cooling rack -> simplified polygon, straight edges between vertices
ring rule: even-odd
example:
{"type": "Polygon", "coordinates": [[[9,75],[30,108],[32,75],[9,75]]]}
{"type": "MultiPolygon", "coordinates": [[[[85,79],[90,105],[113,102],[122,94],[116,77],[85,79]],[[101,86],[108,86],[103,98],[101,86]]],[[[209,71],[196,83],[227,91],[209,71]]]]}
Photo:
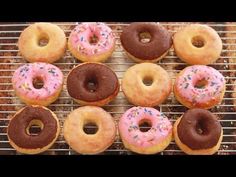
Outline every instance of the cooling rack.
{"type": "MultiPolygon", "coordinates": [[[[25,106],[16,96],[12,87],[11,79],[13,72],[20,66],[27,62],[20,56],[17,44],[18,38],[23,29],[32,23],[0,23],[0,155],[9,154],[20,154],[11,147],[7,138],[6,131],[10,118],[14,115],[16,111],[25,106]]],[[[234,89],[236,76],[235,77],[236,65],[236,23],[228,23],[223,22],[219,23],[205,23],[217,31],[223,42],[223,50],[220,58],[215,64],[211,65],[222,73],[227,81],[226,86],[226,92],[222,103],[209,110],[218,116],[223,128],[224,134],[220,149],[216,154],[236,154],[236,124],[234,103],[236,100],[234,96],[236,93],[236,89],[234,89]]],[[[124,27],[128,25],[127,23],[106,23],[112,28],[116,38],[116,48],[112,56],[104,63],[115,71],[120,82],[125,71],[135,63],[127,57],[121,45],[119,37],[124,27]]],[[[67,92],[65,83],[64,82],[63,90],[58,100],[47,107],[55,112],[59,119],[61,127],[63,127],[63,123],[69,113],[80,106],[70,98],[67,92]]],[[[165,69],[170,75],[173,81],[179,71],[188,66],[177,57],[173,49],[171,49],[166,57],[157,63],[165,69]]],[[[164,113],[173,122],[184,113],[187,109],[176,101],[172,92],[167,100],[156,108],[164,113]]],[[[132,104],[127,101],[121,89],[116,99],[107,105],[103,106],[106,111],[110,112],[116,122],[125,111],[133,106],[132,104]]],[[[77,153],[70,148],[66,142],[61,131],[59,138],[51,148],[42,154],[50,154],[71,155],[77,153]]],[[[65,78],[73,67],[80,63],[73,57],[69,51],[67,50],[63,58],[62,58],[54,64],[62,70],[65,78]]],[[[106,151],[100,154],[135,154],[130,151],[125,149],[117,132],[116,140],[106,151]]],[[[182,23],[162,22],[161,24],[165,27],[172,33],[190,23],[182,23]]],[[[170,155],[175,154],[184,154],[173,141],[160,155],[166,154],[170,155]]],[[[68,37],[71,31],[77,24],[76,22],[72,23],[56,22],[62,28],[68,37]]],[[[90,126],[86,129],[94,129],[94,126],[90,126]]]]}

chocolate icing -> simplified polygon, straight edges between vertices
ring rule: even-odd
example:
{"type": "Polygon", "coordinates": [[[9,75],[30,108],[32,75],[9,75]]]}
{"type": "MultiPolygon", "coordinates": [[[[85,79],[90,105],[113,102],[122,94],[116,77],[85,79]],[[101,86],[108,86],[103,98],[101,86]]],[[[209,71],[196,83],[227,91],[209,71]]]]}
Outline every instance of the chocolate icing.
{"type": "Polygon", "coordinates": [[[69,95],[73,98],[84,101],[91,102],[102,100],[107,98],[115,93],[119,84],[118,78],[117,77],[115,73],[108,67],[106,65],[94,63],[86,63],[78,66],[71,71],[67,78],[67,88],[69,95]],[[89,84],[90,82],[95,83],[93,84],[89,84]]]}
{"type": "Polygon", "coordinates": [[[194,150],[206,149],[214,147],[218,142],[221,135],[221,125],[214,114],[213,114],[207,110],[201,109],[191,109],[186,112],[182,117],[177,127],[177,130],[178,136],[182,143],[186,145],[190,148],[194,150]],[[199,129],[199,127],[202,131],[200,134],[199,129]]]}
{"type": "Polygon", "coordinates": [[[11,140],[18,146],[22,148],[29,149],[42,148],[48,145],[55,139],[57,131],[57,122],[49,110],[43,109],[42,107],[38,107],[26,106],[22,111],[14,116],[11,120],[8,127],[8,135],[11,140]],[[41,131],[38,135],[28,135],[26,131],[27,128],[30,122],[35,119],[40,120],[44,125],[43,129],[41,131]]]}
{"type": "Polygon", "coordinates": [[[164,54],[172,45],[172,37],[170,33],[163,27],[161,25],[157,25],[152,23],[148,23],[134,22],[136,23],[131,23],[129,26],[124,29],[120,37],[122,45],[126,51],[135,57],[138,58],[145,60],[150,60],[158,58],[164,54]],[[146,32],[151,35],[151,39],[148,43],[144,43],[140,42],[140,36],[139,38],[140,33],[144,33],[142,32],[146,32]]]}

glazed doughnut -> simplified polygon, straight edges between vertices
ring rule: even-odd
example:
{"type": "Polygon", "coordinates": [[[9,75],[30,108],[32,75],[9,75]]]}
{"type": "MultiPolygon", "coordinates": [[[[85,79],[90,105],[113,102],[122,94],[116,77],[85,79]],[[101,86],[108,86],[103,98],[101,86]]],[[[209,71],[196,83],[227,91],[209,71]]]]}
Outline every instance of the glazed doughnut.
{"type": "Polygon", "coordinates": [[[222,140],[223,134],[223,130],[216,116],[207,110],[201,109],[192,109],[187,111],[184,115],[175,122],[174,127],[174,136],[176,143],[179,147],[181,149],[186,153],[192,155],[211,155],[217,152],[220,146],[222,140]]]}
{"type": "Polygon", "coordinates": [[[52,63],[59,59],[64,55],[66,48],[66,37],[64,32],[61,28],[56,25],[49,23],[35,23],[26,28],[21,34],[19,38],[18,45],[20,53],[27,61],[32,62],[43,62],[52,63]],[[41,45],[42,41],[47,41],[46,45],[41,45]]]}
{"type": "Polygon", "coordinates": [[[199,108],[208,109],[213,107],[217,104],[221,102],[224,96],[225,90],[225,83],[226,83],[223,75],[218,71],[211,67],[202,65],[195,65],[187,67],[185,69],[180,72],[176,78],[173,90],[176,98],[180,103],[189,108],[199,108]]]}
{"type": "Polygon", "coordinates": [[[121,41],[121,43],[128,56],[132,59],[137,62],[155,62],[161,59],[167,54],[169,50],[172,46],[172,37],[170,33],[163,27],[154,23],[148,23],[134,22],[136,23],[131,23],[128,27],[124,28],[124,29],[120,37],[121,41]]]}
{"type": "Polygon", "coordinates": [[[189,64],[195,64],[206,65],[214,63],[220,56],[222,49],[222,43],[221,39],[217,33],[214,29],[206,25],[194,24],[192,24],[180,30],[174,35],[173,40],[174,48],[177,55],[180,59],[189,64]]]}
{"type": "Polygon", "coordinates": [[[151,63],[140,63],[142,64],[137,64],[129,68],[125,73],[123,77],[122,84],[121,82],[123,92],[129,101],[135,105],[140,106],[145,106],[152,107],[160,104],[164,101],[165,101],[171,92],[172,88],[172,85],[171,80],[168,74],[163,68],[158,65],[151,63]]]}
{"type": "Polygon", "coordinates": [[[69,37],[68,43],[68,47],[72,54],[78,59],[84,62],[100,62],[104,61],[109,58],[112,54],[115,48],[115,38],[110,27],[103,23],[81,23],[73,29],[69,37]]]}
{"type": "Polygon", "coordinates": [[[104,151],[114,142],[116,134],[116,126],[114,121],[111,115],[100,107],[92,106],[83,106],[85,107],[80,107],[70,113],[66,119],[64,123],[64,135],[65,139],[71,148],[77,152],[81,154],[95,154],[100,153],[104,151]],[[93,123],[99,128],[95,134],[88,134],[83,130],[84,126],[89,123],[93,123]]]}
{"type": "Polygon", "coordinates": [[[29,105],[37,105],[46,106],[50,104],[55,101],[58,97],[62,89],[63,83],[63,75],[60,69],[55,66],[51,64],[39,62],[35,62],[37,63],[29,63],[22,66],[17,69],[14,73],[12,78],[13,90],[14,88],[16,94],[21,100],[23,102],[29,105]],[[42,88],[38,88],[33,84],[39,81],[43,82],[43,86],[40,87],[42,88]]]}
{"type": "Polygon", "coordinates": [[[116,75],[109,67],[104,64],[96,63],[89,62],[80,64],[71,70],[67,78],[67,89],[70,96],[77,102],[82,105],[88,105],[101,106],[106,104],[113,100],[117,95],[119,91],[119,81],[116,75]]]}
{"type": "Polygon", "coordinates": [[[126,111],[120,119],[119,124],[119,130],[121,138],[123,143],[126,148],[137,153],[144,154],[154,154],[163,151],[170,143],[172,139],[172,124],[164,114],[160,112],[153,108],[145,107],[133,107],[126,111]],[[138,126],[143,122],[148,122],[152,127],[146,132],[142,132],[138,126]]]}
{"type": "Polygon", "coordinates": [[[7,135],[10,143],[12,147],[21,153],[28,154],[37,154],[43,152],[52,146],[56,140],[58,136],[60,131],[60,127],[59,122],[56,115],[46,107],[37,106],[27,106],[19,110],[13,117],[10,121],[7,130],[7,135]],[[41,129],[40,133],[36,135],[31,133],[29,129],[33,125],[38,125],[41,129]]]}

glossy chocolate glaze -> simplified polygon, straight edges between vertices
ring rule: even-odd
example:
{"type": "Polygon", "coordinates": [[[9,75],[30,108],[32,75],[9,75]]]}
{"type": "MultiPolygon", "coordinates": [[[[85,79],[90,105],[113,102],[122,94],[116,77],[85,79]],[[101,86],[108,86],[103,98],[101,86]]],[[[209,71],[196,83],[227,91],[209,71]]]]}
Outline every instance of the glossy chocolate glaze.
{"type": "Polygon", "coordinates": [[[177,127],[177,130],[178,136],[182,143],[186,145],[190,148],[194,150],[206,149],[214,147],[218,142],[221,135],[221,125],[216,116],[207,110],[201,109],[190,109],[183,115],[177,127]]]}
{"type": "Polygon", "coordinates": [[[72,98],[84,101],[89,102],[99,101],[105,99],[114,94],[119,86],[119,82],[117,77],[115,73],[108,67],[102,64],[92,63],[86,63],[78,66],[71,71],[67,78],[67,89],[69,94],[72,98]]]}
{"type": "Polygon", "coordinates": [[[158,58],[164,54],[172,45],[172,37],[170,33],[163,27],[160,25],[155,24],[151,23],[147,23],[135,22],[136,23],[131,23],[129,26],[124,29],[120,37],[122,45],[126,51],[135,57],[141,59],[146,60],[150,60],[158,58]],[[151,37],[149,42],[148,43],[144,43],[140,41],[140,34],[142,33],[149,33],[151,37]]]}
{"type": "Polygon", "coordinates": [[[42,108],[43,107],[40,107],[26,106],[22,111],[14,116],[11,120],[8,127],[8,135],[9,137],[18,147],[28,149],[42,148],[48,145],[55,139],[57,131],[58,126],[57,122],[50,111],[42,108]],[[39,120],[43,123],[44,127],[38,135],[28,135],[26,130],[29,125],[30,122],[35,119],[39,120]]]}

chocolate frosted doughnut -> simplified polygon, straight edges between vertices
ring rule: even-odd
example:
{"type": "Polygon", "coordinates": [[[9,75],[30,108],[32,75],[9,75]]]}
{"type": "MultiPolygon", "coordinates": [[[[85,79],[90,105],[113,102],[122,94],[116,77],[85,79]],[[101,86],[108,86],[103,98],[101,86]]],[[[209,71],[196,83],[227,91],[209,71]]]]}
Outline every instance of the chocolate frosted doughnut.
{"type": "Polygon", "coordinates": [[[191,109],[186,112],[180,119],[176,121],[175,128],[175,136],[176,142],[182,150],[189,154],[211,154],[215,153],[218,149],[221,141],[222,139],[222,128],[220,122],[218,121],[216,116],[207,110],[201,109],[191,109]]]}
{"type": "Polygon", "coordinates": [[[103,64],[95,63],[90,62],[92,63],[83,63],[74,68],[69,74],[67,78],[67,89],[70,96],[75,99],[75,101],[83,105],[92,105],[101,106],[106,104],[109,102],[118,94],[119,90],[119,82],[117,77],[115,73],[107,66],[103,64]]]}
{"type": "Polygon", "coordinates": [[[170,33],[162,26],[154,23],[148,23],[134,22],[136,23],[131,23],[129,26],[124,29],[120,37],[121,41],[121,43],[126,52],[130,58],[138,62],[154,62],[159,60],[165,56],[172,45],[172,37],[170,33]],[[144,41],[146,38],[146,42],[144,41]]]}
{"type": "Polygon", "coordinates": [[[48,109],[44,107],[38,106],[26,106],[26,107],[17,112],[14,116],[10,121],[7,132],[10,143],[16,150],[22,153],[30,154],[34,154],[42,152],[49,148],[55,141],[57,139],[59,132],[60,128],[58,120],[55,114],[48,109]],[[36,135],[31,135],[29,132],[29,128],[33,125],[39,125],[41,129],[40,133],[36,135]]]}

